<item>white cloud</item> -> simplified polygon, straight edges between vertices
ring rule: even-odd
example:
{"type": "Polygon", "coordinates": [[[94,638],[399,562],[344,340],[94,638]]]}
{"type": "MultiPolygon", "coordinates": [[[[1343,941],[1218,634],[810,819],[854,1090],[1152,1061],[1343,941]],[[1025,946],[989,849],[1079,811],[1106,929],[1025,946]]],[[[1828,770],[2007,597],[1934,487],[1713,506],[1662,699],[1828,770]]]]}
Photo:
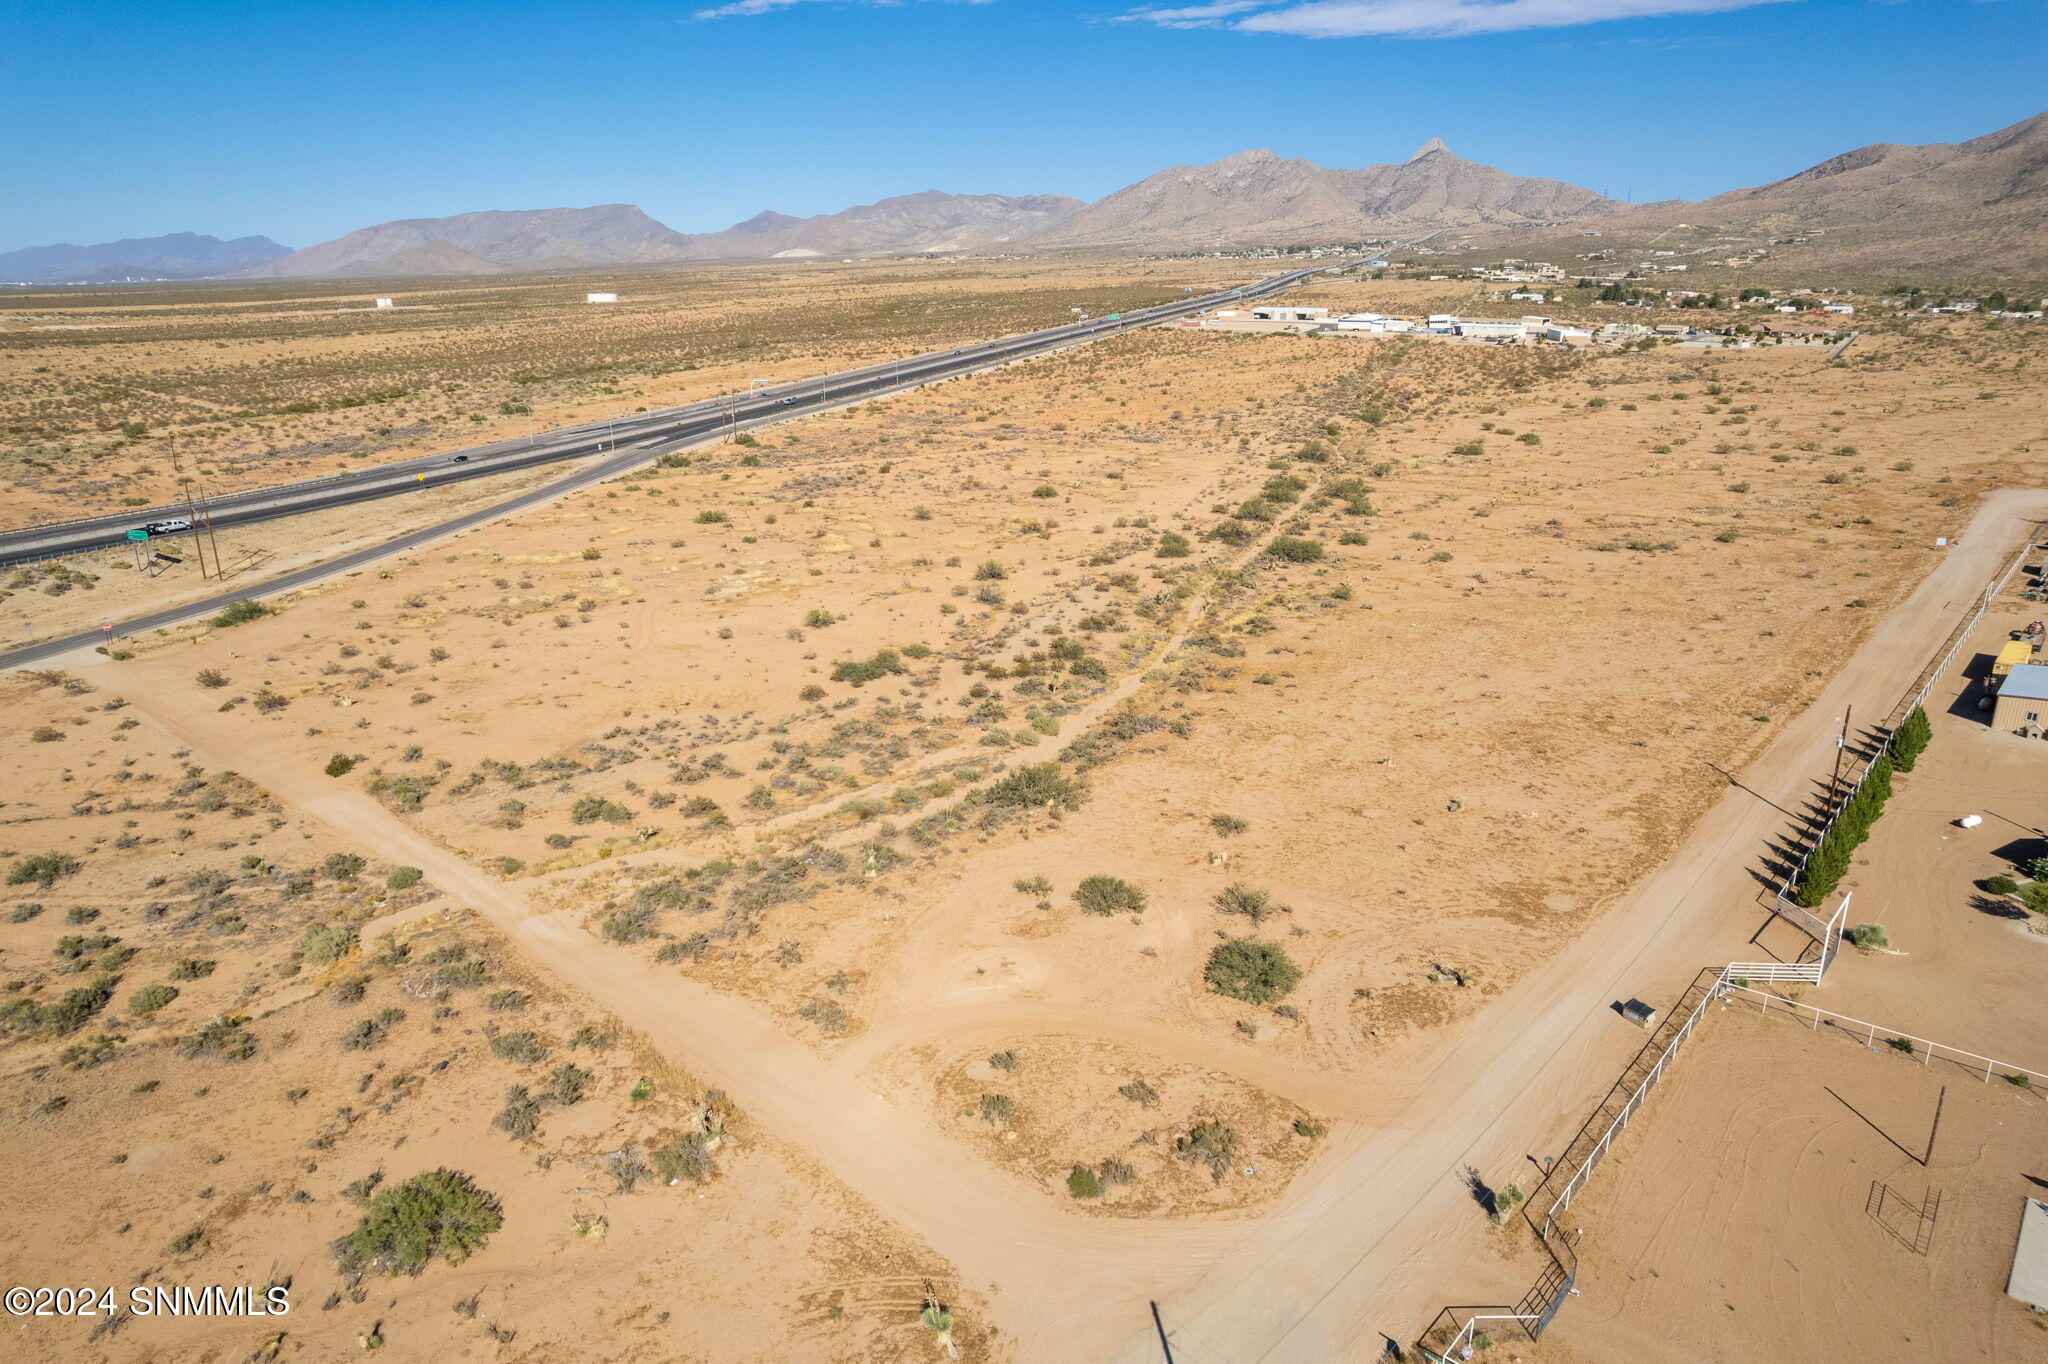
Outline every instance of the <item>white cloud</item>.
{"type": "Polygon", "coordinates": [[[1214,3],[1171,8],[1148,5],[1122,17],[1167,27],[1217,27],[1318,38],[1365,37],[1443,37],[1569,26],[1635,18],[1727,12],[1787,0],[1295,0],[1291,4],[1274,0],[1218,0],[1214,3]]]}
{"type": "Polygon", "coordinates": [[[1231,16],[1268,8],[1273,0],[1216,0],[1216,2],[1175,8],[1147,7],[1119,17],[1128,20],[1140,20],[1166,27],[1190,28],[1219,26],[1218,21],[1231,16]]]}
{"type": "MultiPolygon", "coordinates": [[[[867,7],[896,7],[921,0],[733,0],[729,3],[696,11],[692,17],[698,20],[711,20],[724,18],[757,16],[804,4],[816,3],[857,4],[867,7]]],[[[949,3],[985,4],[992,0],[944,0],[949,3]]]]}

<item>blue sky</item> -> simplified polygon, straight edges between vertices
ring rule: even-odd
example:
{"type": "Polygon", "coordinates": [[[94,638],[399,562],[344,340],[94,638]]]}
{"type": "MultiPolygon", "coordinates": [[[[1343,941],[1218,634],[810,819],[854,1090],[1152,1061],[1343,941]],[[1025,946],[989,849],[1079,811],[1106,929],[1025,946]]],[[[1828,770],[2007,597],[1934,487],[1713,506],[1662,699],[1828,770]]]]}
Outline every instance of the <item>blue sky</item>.
{"type": "Polygon", "coordinates": [[[1344,167],[1400,158],[1433,135],[1470,158],[1636,198],[1696,197],[1781,176],[1867,141],[1960,141],[2048,107],[2048,6],[2036,0],[1192,0],[753,0],[652,3],[246,0],[0,1],[0,248],[182,231],[268,235],[296,248],[383,220],[485,209],[632,202],[679,230],[715,230],[766,208],[804,215],[919,189],[1098,196],[1155,170],[1257,147],[1344,167]]]}

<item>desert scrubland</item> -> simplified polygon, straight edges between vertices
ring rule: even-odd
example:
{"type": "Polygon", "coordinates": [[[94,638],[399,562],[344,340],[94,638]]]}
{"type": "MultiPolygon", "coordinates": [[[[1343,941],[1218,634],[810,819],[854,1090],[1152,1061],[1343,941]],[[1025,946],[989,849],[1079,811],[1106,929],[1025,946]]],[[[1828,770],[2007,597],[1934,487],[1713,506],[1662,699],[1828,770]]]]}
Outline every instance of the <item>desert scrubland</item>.
{"type": "MultiPolygon", "coordinates": [[[[1051,1356],[1042,1308],[1002,1288],[1021,1251],[960,1265],[944,1191],[971,1189],[977,1217],[1059,1226],[1077,1247],[1156,1249],[1134,1226],[1228,1237],[1338,1168],[1346,1134],[1395,1121],[1447,1040],[1648,871],[1932,564],[1987,490],[2038,485],[2047,436],[2032,333],[1965,319],[1874,330],[1837,362],[1819,348],[1621,352],[1150,331],[684,453],[642,472],[281,599],[241,622],[188,625],[5,681],[10,779],[0,850],[24,874],[0,899],[10,1061],[0,1138],[12,1160],[94,1192],[89,1214],[9,1196],[38,1253],[88,1276],[293,1273],[292,1337],[346,1341],[375,1325],[408,1349],[508,1330],[537,1359],[592,1313],[625,1323],[615,1345],[691,1357],[931,1358],[924,1294],[946,1304],[967,1357],[1051,1356]],[[324,1250],[363,1214],[364,1178],[454,1167],[503,1202],[504,1230],[462,1265],[356,1282],[324,1250]],[[923,1163],[906,1171],[834,1147],[850,1113],[923,1163]],[[161,983],[180,993],[145,1011],[135,992],[161,983]],[[623,1191],[622,1158],[655,1169],[623,1191]]],[[[1322,285],[1338,306],[1406,310],[1420,285],[1322,285]]],[[[257,479],[260,433],[229,426],[211,457],[257,479]]],[[[729,362],[620,393],[653,404],[692,396],[729,362]]],[[[116,1359],[180,1337],[138,1320],[93,1345],[116,1359]]],[[[1034,313],[1100,287],[1018,274],[1034,313]]],[[[1215,267],[1164,262],[1129,292],[1215,267]]],[[[848,360],[899,335],[883,329],[828,353],[848,360]]],[[[1009,318],[983,292],[961,329],[1009,318]]],[[[20,475],[32,500],[68,466],[20,475]]],[[[792,286],[787,307],[845,310],[792,286]]],[[[253,1350],[261,1325],[209,1340],[253,1350]]]]}

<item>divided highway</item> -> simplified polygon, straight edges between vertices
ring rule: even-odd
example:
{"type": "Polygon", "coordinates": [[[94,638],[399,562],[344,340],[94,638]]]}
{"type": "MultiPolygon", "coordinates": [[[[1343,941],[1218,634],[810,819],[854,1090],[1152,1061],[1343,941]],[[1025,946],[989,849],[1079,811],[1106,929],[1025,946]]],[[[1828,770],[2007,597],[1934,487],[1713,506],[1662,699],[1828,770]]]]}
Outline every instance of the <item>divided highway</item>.
{"type": "MultiPolygon", "coordinates": [[[[1236,289],[939,351],[593,424],[301,482],[221,496],[210,502],[215,527],[235,526],[366,501],[552,462],[603,455],[585,469],[502,502],[340,557],[227,593],[118,623],[108,632],[84,632],[0,653],[0,668],[22,667],[70,650],[216,613],[232,600],[280,593],[452,534],[645,465],[669,450],[872,397],[976,372],[1122,332],[1184,317],[1228,302],[1270,296],[1323,272],[1357,263],[1348,261],[1279,273],[1236,289]]],[[[131,527],[186,516],[185,508],[171,505],[51,524],[0,534],[0,567],[106,548],[124,543],[131,527]]]]}

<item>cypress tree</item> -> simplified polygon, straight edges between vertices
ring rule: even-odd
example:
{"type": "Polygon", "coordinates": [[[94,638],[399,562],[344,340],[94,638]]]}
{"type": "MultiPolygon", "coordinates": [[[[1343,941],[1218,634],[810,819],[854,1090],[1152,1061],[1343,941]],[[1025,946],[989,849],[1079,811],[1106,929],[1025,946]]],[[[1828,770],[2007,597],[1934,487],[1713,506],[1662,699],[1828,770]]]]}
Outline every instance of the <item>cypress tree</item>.
{"type": "Polygon", "coordinates": [[[1800,905],[1811,908],[1818,905],[1831,893],[1850,870],[1857,847],[1866,840],[1890,795],[1893,764],[1889,757],[1878,758],[1853,796],[1846,802],[1809,857],[1793,896],[1800,905]]]}
{"type": "Polygon", "coordinates": [[[1921,754],[1931,741],[1931,725],[1923,707],[1916,706],[1895,731],[1887,748],[1897,772],[1910,772],[1921,754]]]}

